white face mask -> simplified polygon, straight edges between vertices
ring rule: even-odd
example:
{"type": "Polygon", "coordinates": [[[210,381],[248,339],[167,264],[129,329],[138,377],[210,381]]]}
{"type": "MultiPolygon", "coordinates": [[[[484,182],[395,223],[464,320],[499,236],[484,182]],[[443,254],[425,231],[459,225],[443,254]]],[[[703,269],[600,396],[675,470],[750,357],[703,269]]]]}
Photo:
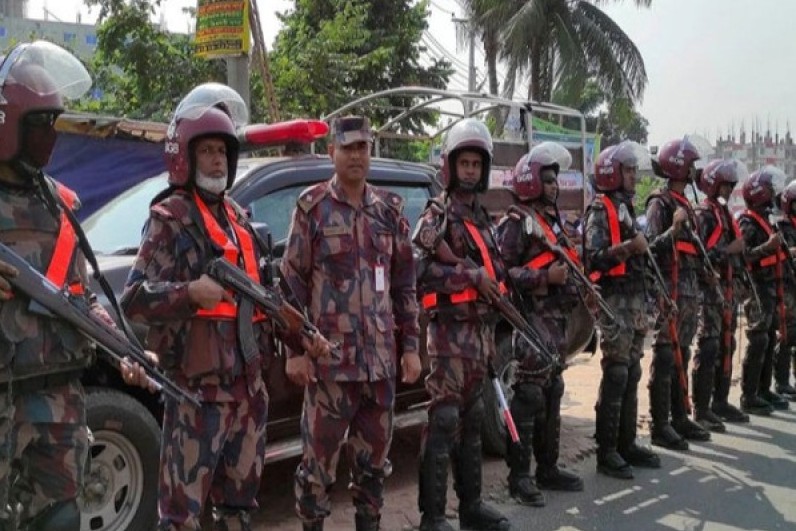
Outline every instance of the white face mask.
{"type": "Polygon", "coordinates": [[[203,174],[197,170],[196,182],[196,186],[212,194],[219,195],[226,189],[227,183],[227,176],[219,177],[213,177],[203,174]]]}

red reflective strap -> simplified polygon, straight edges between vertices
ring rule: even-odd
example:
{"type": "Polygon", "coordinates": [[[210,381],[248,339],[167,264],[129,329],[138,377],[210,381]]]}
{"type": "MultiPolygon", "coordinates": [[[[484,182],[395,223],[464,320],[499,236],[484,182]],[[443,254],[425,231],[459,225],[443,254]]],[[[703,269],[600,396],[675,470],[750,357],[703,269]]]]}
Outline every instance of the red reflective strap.
{"type": "Polygon", "coordinates": [[[531,269],[539,270],[548,265],[554,261],[556,257],[553,252],[548,251],[541,253],[526,263],[524,267],[531,269]]]}
{"type": "Polygon", "coordinates": [[[424,309],[429,309],[437,305],[437,293],[428,293],[423,296],[421,300],[424,309]]]}
{"type": "Polygon", "coordinates": [[[496,275],[493,263],[487,247],[477,226],[470,221],[466,220],[464,222],[465,227],[472,238],[478,249],[483,263],[488,275],[491,279],[496,280],[496,275]]]}
{"type": "MultiPolygon", "coordinates": [[[[617,210],[615,206],[609,197],[603,194],[599,194],[598,198],[602,201],[605,206],[608,219],[611,242],[611,247],[618,245],[622,242],[617,210]]],[[[618,277],[626,274],[626,263],[622,262],[606,272],[598,271],[593,272],[588,276],[593,282],[597,282],[603,275],[611,277],[618,277]]]]}
{"type": "Polygon", "coordinates": [[[712,202],[707,202],[710,204],[713,215],[716,220],[717,224],[707,241],[705,242],[706,250],[712,249],[718,242],[724,229],[723,218],[719,205],[712,202]]]}
{"type": "MultiPolygon", "coordinates": [[[[64,211],[62,211],[59,218],[59,230],[53,250],[52,256],[45,276],[59,288],[63,288],[74,256],[77,243],[76,233],[64,211]]],[[[60,183],[56,183],[58,193],[66,208],[73,209],[78,197],[74,192],[60,183]]],[[[68,287],[71,294],[81,295],[85,292],[82,284],[75,282],[68,287]]]]}
{"type": "MultiPolygon", "coordinates": [[[[766,267],[775,266],[787,259],[785,254],[780,248],[774,253],[760,260],[757,264],[761,267],[766,267]]],[[[757,222],[759,226],[763,229],[767,236],[771,236],[774,232],[773,229],[764,218],[752,210],[747,210],[744,212],[757,222]]],[[[781,271],[776,272],[781,278],[781,271]]]]}
{"type": "MultiPolygon", "coordinates": [[[[224,209],[229,223],[237,238],[240,251],[233,241],[226,234],[199,195],[194,192],[194,199],[203,221],[205,227],[212,241],[224,250],[224,259],[237,266],[242,251],[243,268],[249,277],[256,283],[260,282],[257,263],[254,251],[253,239],[246,229],[236,222],[237,214],[230,204],[224,201],[224,209]]],[[[196,312],[196,316],[201,318],[224,319],[235,319],[237,315],[237,308],[235,304],[223,301],[210,310],[200,309],[196,312]]],[[[266,317],[258,311],[255,315],[254,321],[263,321],[266,317]]]]}
{"type": "Polygon", "coordinates": [[[677,240],[675,246],[676,250],[682,253],[693,255],[697,255],[697,250],[693,243],[687,241],[683,241],[677,240]]]}

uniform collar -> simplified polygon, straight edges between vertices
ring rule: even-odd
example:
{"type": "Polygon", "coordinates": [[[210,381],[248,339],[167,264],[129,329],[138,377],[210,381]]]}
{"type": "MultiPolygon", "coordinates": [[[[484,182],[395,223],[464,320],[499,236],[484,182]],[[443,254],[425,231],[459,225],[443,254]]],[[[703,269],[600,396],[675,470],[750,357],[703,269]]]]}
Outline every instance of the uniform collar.
{"type": "MultiPolygon", "coordinates": [[[[353,204],[350,200],[345,190],[342,186],[336,174],[335,174],[329,182],[329,191],[331,196],[336,200],[353,206],[353,204]]],[[[362,201],[362,207],[366,207],[375,203],[377,199],[372,186],[366,182],[365,185],[362,201]]]]}

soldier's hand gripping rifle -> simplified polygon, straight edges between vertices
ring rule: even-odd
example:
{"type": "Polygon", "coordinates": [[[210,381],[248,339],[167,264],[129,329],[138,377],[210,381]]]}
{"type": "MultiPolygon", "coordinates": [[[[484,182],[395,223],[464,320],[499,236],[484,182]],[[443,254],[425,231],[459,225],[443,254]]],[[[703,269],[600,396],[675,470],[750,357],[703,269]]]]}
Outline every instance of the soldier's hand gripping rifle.
{"type": "MultiPolygon", "coordinates": [[[[597,303],[598,310],[593,317],[606,338],[612,341],[618,336],[620,330],[614,310],[602,296],[597,288],[579,266],[575,263],[567,252],[559,245],[552,244],[546,237],[540,225],[530,216],[525,216],[524,231],[531,236],[566,264],[576,283],[585,292],[597,303]]],[[[592,311],[590,305],[585,305],[592,311]]]]}
{"type": "MultiPolygon", "coordinates": [[[[306,319],[304,315],[284,300],[275,290],[266,288],[255,282],[243,271],[222,257],[218,257],[211,260],[206,267],[206,273],[222,286],[238,294],[252,303],[263,311],[274,323],[278,327],[283,329],[289,333],[298,333],[311,340],[318,336],[323,337],[318,329],[306,319]]],[[[340,347],[336,344],[332,344],[329,352],[340,347]]]]}
{"type": "Polygon", "coordinates": [[[179,402],[189,402],[198,407],[202,406],[199,399],[196,395],[187,392],[172,381],[153,365],[147,357],[143,348],[126,337],[122,332],[93,315],[83,300],[71,296],[57,287],[9,247],[0,243],[0,260],[14,267],[19,273],[7,280],[17,290],[31,299],[32,303],[31,311],[59,319],[71,325],[84,336],[98,345],[101,352],[110,357],[116,366],[124,363],[124,358],[128,358],[136,362],[145,370],[150,386],[179,402]]]}
{"type": "MultiPolygon", "coordinates": [[[[507,297],[501,296],[489,302],[497,311],[539,355],[542,361],[546,366],[543,370],[554,368],[558,363],[558,356],[552,352],[536,329],[521,313],[507,297]]],[[[441,261],[450,264],[462,264],[469,269],[478,269],[477,265],[469,257],[465,259],[460,258],[454,254],[445,240],[440,239],[434,252],[441,261]]]]}

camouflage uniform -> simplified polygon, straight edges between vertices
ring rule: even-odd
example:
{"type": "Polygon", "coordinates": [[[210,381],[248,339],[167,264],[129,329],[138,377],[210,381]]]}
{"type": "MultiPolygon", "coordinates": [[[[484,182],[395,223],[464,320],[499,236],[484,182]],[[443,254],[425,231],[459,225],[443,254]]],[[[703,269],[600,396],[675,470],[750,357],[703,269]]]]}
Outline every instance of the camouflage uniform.
{"type": "MultiPolygon", "coordinates": [[[[785,265],[783,272],[785,276],[784,290],[786,307],[787,336],[785,342],[780,341],[777,346],[777,350],[775,354],[775,363],[774,376],[776,383],[776,392],[779,394],[793,396],[793,392],[786,392],[790,386],[790,373],[792,369],[796,375],[796,261],[789,256],[789,266],[785,265]]],[[[796,218],[791,217],[780,220],[777,224],[777,230],[781,233],[788,249],[796,247],[796,218]]]]}
{"type": "MultiPolygon", "coordinates": [[[[696,331],[700,302],[699,279],[700,264],[698,256],[694,253],[674,250],[677,244],[687,247],[694,245],[684,230],[676,238],[673,229],[673,216],[677,208],[686,208],[691,226],[696,227],[695,214],[682,195],[678,201],[673,190],[666,188],[656,192],[648,199],[646,236],[652,253],[663,275],[668,293],[676,293],[675,301],[678,310],[677,321],[677,332],[683,367],[686,375],[690,354],[690,346],[696,331]],[[675,257],[680,266],[674,270],[675,257]],[[676,274],[677,285],[672,284],[676,274]]],[[[682,442],[675,442],[678,434],[690,438],[704,439],[709,434],[689,420],[686,405],[686,396],[674,360],[675,354],[667,316],[659,315],[656,320],[652,362],[650,368],[649,384],[653,439],[654,444],[664,440],[669,442],[663,445],[683,448],[682,442]],[[671,434],[671,426],[679,433],[671,434]],[[670,410],[672,421],[670,425],[669,418],[670,410]]]]}
{"type": "MultiPolygon", "coordinates": [[[[0,302],[0,354],[2,360],[0,435],[0,508],[4,513],[0,518],[0,528],[4,528],[2,519],[9,517],[6,506],[20,504],[22,525],[33,529],[79,522],[79,515],[75,499],[82,485],[89,449],[85,407],[85,393],[80,381],[80,373],[92,361],[93,351],[89,341],[67,324],[29,311],[30,298],[16,292],[11,300],[0,302]]],[[[56,239],[60,229],[59,215],[52,212],[42,198],[43,193],[32,184],[25,186],[0,184],[0,241],[16,252],[43,275],[52,261],[56,239]]],[[[69,264],[65,283],[87,285],[84,257],[77,249],[69,264]]],[[[99,316],[108,317],[92,295],[87,291],[78,297],[99,316]]],[[[0,163],[0,176],[12,172],[8,165],[0,163]]]]}
{"type": "Polygon", "coordinates": [[[602,377],[596,409],[597,418],[598,468],[609,475],[632,478],[632,470],[627,465],[658,467],[659,462],[652,452],[636,445],[636,433],[638,406],[638,386],[642,373],[640,361],[643,356],[644,341],[648,329],[646,302],[645,259],[643,255],[631,255],[623,263],[612,253],[611,248],[636,237],[642,231],[635,220],[632,198],[620,190],[597,195],[587,211],[584,220],[584,263],[591,278],[597,282],[603,298],[616,314],[618,329],[615,336],[607,337],[604,333],[600,338],[602,377]],[[608,201],[616,213],[621,208],[626,208],[633,223],[618,223],[618,241],[613,241],[610,226],[608,201]]]}
{"type": "MultiPolygon", "coordinates": [[[[196,305],[189,299],[188,284],[201,276],[208,261],[218,255],[219,249],[209,236],[193,195],[180,188],[156,199],[152,206],[138,255],[128,278],[121,304],[129,317],[149,325],[148,346],[159,354],[161,366],[179,385],[199,394],[202,404],[201,408],[166,399],[162,434],[159,506],[161,529],[199,529],[203,506],[208,494],[220,520],[247,520],[246,512],[255,509],[265,453],[268,395],[261,374],[273,349],[271,324],[267,320],[252,326],[257,351],[247,363],[239,344],[239,320],[198,318],[196,305]]],[[[242,209],[226,198],[236,213],[237,223],[248,230],[242,209]]],[[[213,215],[227,235],[232,230],[226,216],[213,215]]],[[[288,336],[292,346],[300,349],[300,339],[288,336]]],[[[213,211],[212,199],[199,192],[213,211]]]]}
{"type": "MultiPolygon", "coordinates": [[[[330,180],[310,188],[301,194],[294,212],[281,272],[301,305],[308,309],[310,319],[330,341],[340,343],[340,353],[313,363],[317,382],[310,383],[305,390],[301,429],[303,457],[295,475],[296,510],[307,526],[321,521],[332,512],[328,493],[335,480],[340,451],[348,429],[348,452],[352,473],[353,502],[361,519],[377,519],[383,503],[383,484],[389,469],[388,454],[391,442],[398,354],[418,353],[418,328],[414,265],[407,221],[403,215],[403,200],[397,195],[366,184],[361,206],[352,205],[336,176],[330,180]]],[[[299,350],[288,355],[301,355],[299,350]]]]}
{"type": "MultiPolygon", "coordinates": [[[[700,278],[700,291],[704,294],[697,335],[698,344],[691,375],[695,417],[698,421],[710,410],[711,394],[718,407],[726,406],[730,389],[732,373],[732,359],[735,343],[734,336],[737,323],[734,283],[743,265],[738,256],[729,255],[726,251],[727,246],[741,234],[736,235],[737,226],[726,206],[713,199],[706,199],[696,210],[699,235],[705,246],[714,269],[721,274],[719,284],[726,303],[719,299],[717,290],[700,278]]],[[[723,427],[714,426],[714,431],[724,431],[723,427]]]]}
{"type": "MultiPolygon", "coordinates": [[[[558,260],[544,244],[528,234],[524,229],[526,217],[532,217],[536,223],[544,223],[553,231],[558,241],[549,242],[574,253],[574,248],[566,236],[558,219],[542,206],[536,207],[519,204],[510,208],[498,226],[498,242],[500,253],[511,279],[511,286],[516,289],[525,315],[535,315],[543,327],[546,336],[557,352],[566,352],[567,318],[581,301],[573,275],[561,286],[548,283],[548,266],[558,260]]],[[[510,487],[528,479],[531,449],[537,459],[536,480],[542,486],[563,474],[557,467],[560,437],[560,408],[565,386],[560,365],[553,371],[539,372],[539,360],[536,356],[526,351],[518,368],[511,408],[520,436],[520,445],[508,443],[507,462],[510,468],[509,483],[510,487]]],[[[579,479],[567,478],[574,488],[565,490],[582,490],[582,483],[579,479]]]]}

